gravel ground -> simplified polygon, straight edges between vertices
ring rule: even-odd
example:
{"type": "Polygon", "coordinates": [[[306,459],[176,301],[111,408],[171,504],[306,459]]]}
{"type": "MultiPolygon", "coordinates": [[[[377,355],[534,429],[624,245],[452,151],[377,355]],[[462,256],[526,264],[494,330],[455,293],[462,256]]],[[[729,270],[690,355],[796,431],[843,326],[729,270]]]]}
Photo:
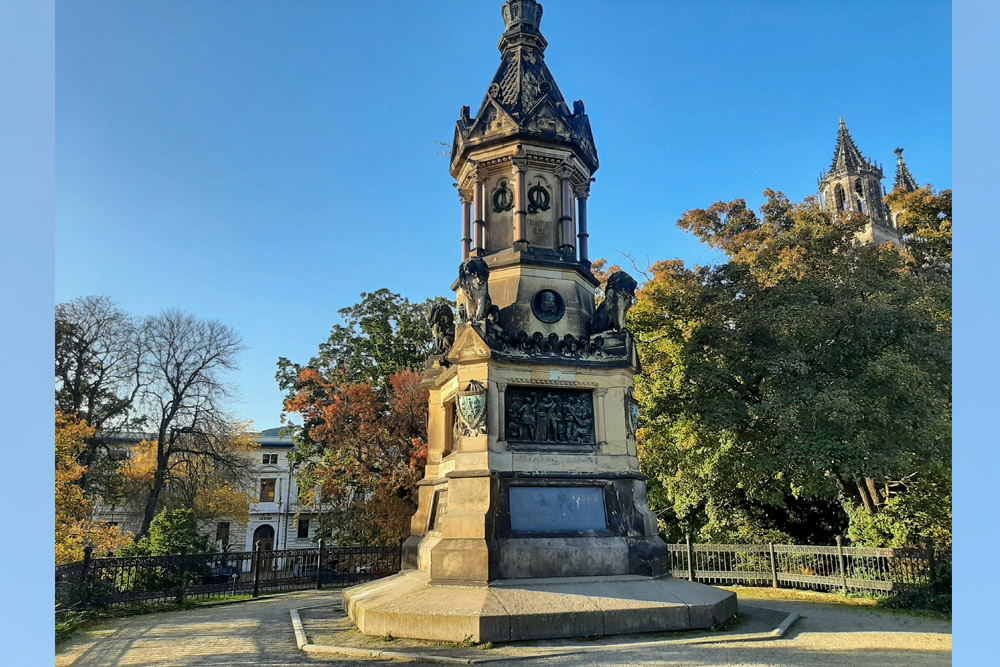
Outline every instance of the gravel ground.
{"type": "MultiPolygon", "coordinates": [[[[754,606],[799,613],[802,617],[781,640],[627,648],[599,647],[541,658],[508,660],[495,664],[512,667],[524,665],[597,666],[683,665],[687,666],[730,665],[734,667],[860,665],[867,667],[918,667],[951,665],[951,623],[861,607],[808,601],[754,599],[752,592],[740,591],[741,598],[754,606]]],[[[288,610],[337,601],[339,591],[291,593],[253,602],[139,616],[111,621],[81,634],[58,647],[55,667],[110,667],[136,665],[156,667],[226,665],[266,665],[273,667],[297,665],[360,665],[374,662],[306,654],[297,649],[288,610]]],[[[491,653],[483,650],[481,658],[491,653]]]]}

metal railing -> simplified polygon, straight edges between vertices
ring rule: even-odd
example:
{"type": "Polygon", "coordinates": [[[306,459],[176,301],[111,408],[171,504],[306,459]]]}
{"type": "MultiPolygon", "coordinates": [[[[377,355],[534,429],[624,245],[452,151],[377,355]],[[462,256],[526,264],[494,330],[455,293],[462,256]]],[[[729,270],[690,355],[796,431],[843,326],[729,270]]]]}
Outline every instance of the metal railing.
{"type": "Polygon", "coordinates": [[[924,549],[845,547],[839,538],[835,546],[760,544],[692,544],[689,537],[685,543],[668,544],[671,575],[707,584],[738,584],[830,590],[834,589],[873,592],[894,592],[933,587],[940,583],[939,567],[947,564],[948,554],[935,553],[933,544],[924,549]]]}
{"type": "Polygon", "coordinates": [[[79,608],[122,607],[135,604],[248,596],[257,597],[263,593],[352,585],[394,574],[400,570],[400,547],[340,547],[324,548],[321,543],[317,549],[261,550],[246,552],[115,558],[92,558],[88,549],[82,562],[56,566],[56,609],[79,608]]]}

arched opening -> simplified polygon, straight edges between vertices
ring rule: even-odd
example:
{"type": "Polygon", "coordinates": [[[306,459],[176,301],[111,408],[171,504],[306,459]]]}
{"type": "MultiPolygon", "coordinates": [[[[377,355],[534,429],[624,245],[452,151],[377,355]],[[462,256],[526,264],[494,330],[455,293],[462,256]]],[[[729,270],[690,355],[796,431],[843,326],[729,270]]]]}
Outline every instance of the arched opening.
{"type": "Polygon", "coordinates": [[[253,546],[255,547],[259,542],[261,550],[273,550],[275,532],[273,527],[267,523],[258,527],[253,534],[253,546]]]}
{"type": "Polygon", "coordinates": [[[856,202],[857,209],[860,213],[864,214],[866,213],[864,203],[861,199],[857,199],[856,202]]]}
{"type": "Polygon", "coordinates": [[[839,184],[836,184],[834,191],[835,203],[837,212],[844,212],[845,208],[845,195],[843,187],[839,184]]]}

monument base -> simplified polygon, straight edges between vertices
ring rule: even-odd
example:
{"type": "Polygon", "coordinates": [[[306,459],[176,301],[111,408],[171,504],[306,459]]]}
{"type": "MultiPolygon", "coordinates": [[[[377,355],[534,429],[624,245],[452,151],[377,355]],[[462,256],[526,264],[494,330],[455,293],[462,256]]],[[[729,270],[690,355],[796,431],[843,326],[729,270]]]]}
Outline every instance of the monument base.
{"type": "Polygon", "coordinates": [[[653,578],[633,575],[506,580],[492,582],[487,586],[446,586],[430,584],[426,573],[418,570],[407,570],[393,576],[346,589],[344,593],[344,607],[361,632],[367,635],[458,642],[501,642],[700,629],[709,628],[732,617],[738,611],[735,593],[667,576],[653,578]]]}

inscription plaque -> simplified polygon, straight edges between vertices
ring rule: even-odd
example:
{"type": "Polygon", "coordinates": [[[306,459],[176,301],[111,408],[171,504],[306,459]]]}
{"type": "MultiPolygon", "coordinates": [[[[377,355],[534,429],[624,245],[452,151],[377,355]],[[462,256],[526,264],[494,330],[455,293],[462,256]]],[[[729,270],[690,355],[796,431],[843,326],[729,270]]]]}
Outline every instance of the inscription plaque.
{"type": "Polygon", "coordinates": [[[565,445],[596,445],[594,427],[594,411],[592,393],[586,390],[526,387],[509,387],[505,393],[505,432],[507,441],[513,443],[565,445]]]}
{"type": "Polygon", "coordinates": [[[515,532],[569,532],[573,533],[603,531],[607,528],[603,488],[597,487],[518,486],[511,486],[509,491],[511,530],[515,532]]]}

